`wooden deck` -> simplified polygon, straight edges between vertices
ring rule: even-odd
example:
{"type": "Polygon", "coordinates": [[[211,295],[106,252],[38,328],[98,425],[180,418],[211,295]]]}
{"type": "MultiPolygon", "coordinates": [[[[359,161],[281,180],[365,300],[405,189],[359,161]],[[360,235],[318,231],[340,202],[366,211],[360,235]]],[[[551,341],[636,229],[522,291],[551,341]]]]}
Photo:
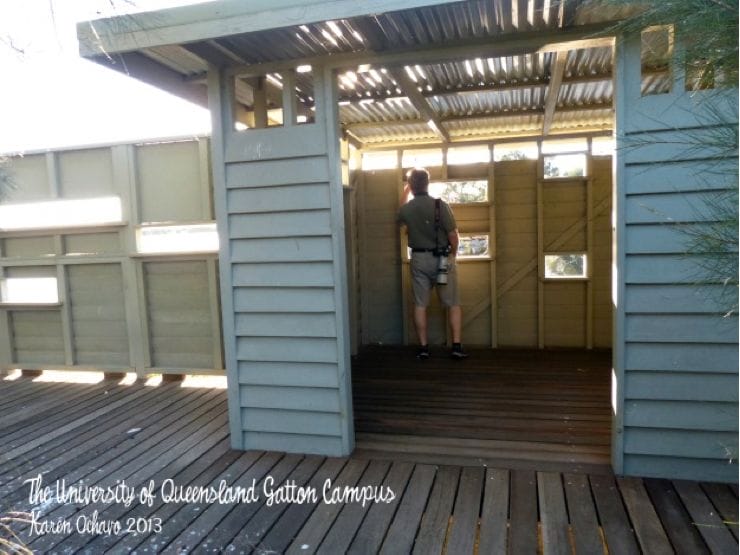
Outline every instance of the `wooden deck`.
{"type": "Polygon", "coordinates": [[[481,465],[575,472],[609,473],[611,429],[611,351],[560,350],[481,350],[471,352],[471,357],[463,361],[450,360],[440,347],[429,360],[417,361],[413,349],[367,348],[353,362],[354,404],[358,454],[374,457],[388,456],[440,464],[481,465]]]}
{"type": "Polygon", "coordinates": [[[71,523],[72,532],[29,535],[29,525],[12,524],[34,553],[310,553],[513,553],[630,553],[737,553],[738,487],[729,485],[616,477],[608,474],[580,474],[519,468],[422,464],[411,461],[290,455],[272,452],[236,452],[229,448],[224,390],[186,389],[174,383],[151,387],[104,382],[94,385],[68,385],[41,383],[24,378],[0,383],[0,512],[39,509],[37,523],[71,523]],[[155,494],[168,479],[181,486],[255,485],[261,500],[247,503],[166,503],[156,494],[151,505],[134,500],[128,507],[121,501],[56,503],[55,499],[29,501],[29,479],[41,474],[45,485],[115,486],[124,483],[138,493],[152,482],[155,494]],[[334,487],[381,486],[396,493],[391,503],[321,503],[322,487],[328,478],[334,487]],[[261,485],[271,477],[276,487],[290,482],[316,488],[319,502],[266,504],[261,485]],[[162,529],[133,534],[100,535],[76,532],[76,523],[91,524],[96,516],[98,523],[130,522],[162,529]]]}

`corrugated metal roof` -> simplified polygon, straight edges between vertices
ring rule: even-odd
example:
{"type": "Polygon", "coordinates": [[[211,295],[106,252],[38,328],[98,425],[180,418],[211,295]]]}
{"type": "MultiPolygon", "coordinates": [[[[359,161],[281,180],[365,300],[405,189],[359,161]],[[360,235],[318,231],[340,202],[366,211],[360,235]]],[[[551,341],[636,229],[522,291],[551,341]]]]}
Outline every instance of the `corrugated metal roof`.
{"type": "MultiPolygon", "coordinates": [[[[542,129],[556,55],[552,51],[495,57],[484,56],[434,63],[415,63],[412,53],[405,67],[374,67],[361,72],[357,69],[339,74],[340,122],[361,141],[371,143],[401,140],[425,140],[437,136],[428,124],[419,121],[427,111],[408,99],[400,81],[411,81],[438,119],[437,124],[454,139],[511,133],[536,133],[542,129]]],[[[209,63],[252,64],[356,52],[384,52],[463,44],[470,41],[491,41],[514,33],[553,30],[607,20],[620,14],[586,9],[582,0],[471,0],[460,2],[240,34],[236,33],[195,43],[147,48],[139,50],[157,62],[191,80],[206,71],[209,63]]],[[[613,50],[609,46],[571,50],[566,59],[552,123],[552,133],[562,129],[599,128],[611,121],[613,50]]],[[[301,101],[309,107],[314,103],[311,76],[299,74],[297,84],[301,101]]],[[[239,100],[249,109],[249,83],[240,83],[239,100]]],[[[644,85],[646,92],[663,87],[660,76],[652,76],[644,85]]]]}

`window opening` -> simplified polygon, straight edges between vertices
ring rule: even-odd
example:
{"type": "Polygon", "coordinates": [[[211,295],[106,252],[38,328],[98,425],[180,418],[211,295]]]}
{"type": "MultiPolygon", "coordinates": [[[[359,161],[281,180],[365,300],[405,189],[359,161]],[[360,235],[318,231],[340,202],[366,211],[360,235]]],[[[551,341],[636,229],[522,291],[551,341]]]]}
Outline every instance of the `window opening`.
{"type": "Polygon", "coordinates": [[[582,177],[586,175],[586,154],[559,154],[557,155],[543,156],[544,168],[544,178],[549,179],[567,177],[582,177]]]}
{"type": "Polygon", "coordinates": [[[478,145],[480,146],[464,147],[452,147],[447,150],[447,161],[448,165],[463,165],[485,163],[490,162],[490,151],[488,145],[478,145]]]}
{"type": "Polygon", "coordinates": [[[674,42],[673,27],[669,25],[649,27],[641,32],[641,95],[645,96],[670,93],[672,84],[671,62],[674,42]]]}
{"type": "Polygon", "coordinates": [[[160,254],[194,252],[217,252],[219,248],[219,240],[215,222],[205,224],[173,225],[157,225],[140,227],[137,231],[136,239],[138,252],[142,254],[150,254],[155,253],[160,254]]]}
{"type": "Polygon", "coordinates": [[[375,152],[371,151],[362,153],[362,170],[365,171],[392,169],[396,169],[398,164],[398,155],[396,151],[379,151],[375,152]]]}
{"type": "Polygon", "coordinates": [[[35,304],[58,303],[59,301],[57,282],[57,277],[8,277],[0,280],[0,294],[3,303],[22,304],[35,304]]]}
{"type": "Polygon", "coordinates": [[[102,197],[100,198],[44,201],[38,202],[0,205],[0,230],[13,230],[59,228],[122,223],[122,211],[120,197],[102,197]]]}
{"type": "Polygon", "coordinates": [[[587,258],[585,253],[563,253],[561,254],[545,254],[544,258],[545,278],[560,279],[582,279],[587,278],[587,258]]]}
{"type": "Polygon", "coordinates": [[[533,142],[524,142],[522,143],[514,143],[498,144],[494,145],[494,161],[527,160],[536,160],[539,154],[538,150],[537,143],[533,142]]]}

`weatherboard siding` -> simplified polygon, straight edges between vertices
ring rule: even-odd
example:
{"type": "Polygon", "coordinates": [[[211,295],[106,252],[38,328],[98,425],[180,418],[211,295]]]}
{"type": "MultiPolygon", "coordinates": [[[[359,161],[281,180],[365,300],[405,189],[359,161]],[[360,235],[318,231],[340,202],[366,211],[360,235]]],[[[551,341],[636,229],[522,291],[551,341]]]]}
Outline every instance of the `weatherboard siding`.
{"type": "MultiPolygon", "coordinates": [[[[738,320],[716,298],[721,285],[697,286],[703,275],[695,257],[688,253],[690,232],[707,220],[706,199],[727,187],[728,170],[737,165],[736,154],[697,144],[712,131],[702,128],[712,121],[703,103],[708,95],[717,95],[716,107],[725,102],[716,91],[685,92],[680,76],[670,94],[640,97],[640,41],[621,43],[617,58],[619,65],[617,178],[617,284],[618,300],[615,358],[617,401],[613,463],[617,472],[635,475],[736,482],[738,442],[738,320]]],[[[735,91],[728,102],[738,103],[735,91]]]]}
{"type": "MultiPolygon", "coordinates": [[[[344,276],[343,216],[338,153],[332,151],[327,130],[333,115],[323,107],[332,105],[322,95],[321,76],[316,74],[317,122],[313,124],[232,132],[229,124],[214,126],[214,168],[216,210],[221,236],[221,285],[229,392],[232,444],[237,448],[340,455],[351,453],[353,438],[351,416],[349,357],[346,327],[346,286],[344,276]]],[[[216,90],[217,79],[211,75],[211,94],[221,99],[229,97],[228,80],[223,79],[216,90]]],[[[220,113],[223,122],[230,121],[229,109],[220,113]]]]}

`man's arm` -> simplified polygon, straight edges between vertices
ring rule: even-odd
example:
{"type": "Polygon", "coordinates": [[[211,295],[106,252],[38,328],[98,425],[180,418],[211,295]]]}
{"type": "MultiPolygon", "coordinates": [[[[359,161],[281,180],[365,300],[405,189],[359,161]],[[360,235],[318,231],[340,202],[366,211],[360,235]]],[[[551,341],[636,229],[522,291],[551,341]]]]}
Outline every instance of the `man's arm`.
{"type": "Polygon", "coordinates": [[[451,257],[456,257],[458,251],[459,241],[459,235],[458,230],[456,227],[454,230],[448,233],[448,241],[451,247],[451,251],[449,255],[451,257]]]}
{"type": "Polygon", "coordinates": [[[411,188],[408,182],[404,182],[404,187],[400,200],[400,206],[402,206],[406,204],[411,193],[411,188]]]}

